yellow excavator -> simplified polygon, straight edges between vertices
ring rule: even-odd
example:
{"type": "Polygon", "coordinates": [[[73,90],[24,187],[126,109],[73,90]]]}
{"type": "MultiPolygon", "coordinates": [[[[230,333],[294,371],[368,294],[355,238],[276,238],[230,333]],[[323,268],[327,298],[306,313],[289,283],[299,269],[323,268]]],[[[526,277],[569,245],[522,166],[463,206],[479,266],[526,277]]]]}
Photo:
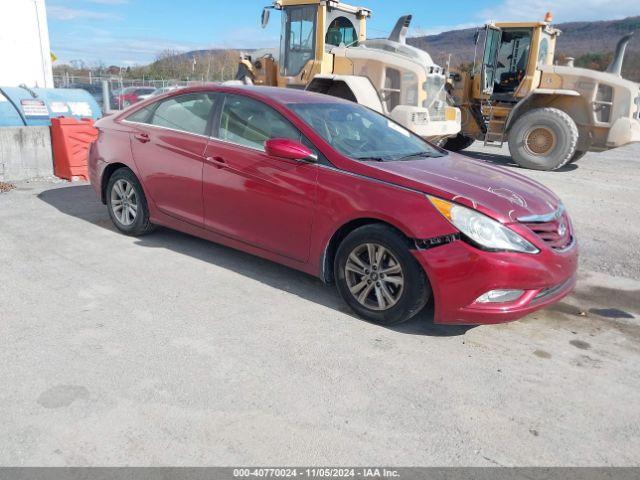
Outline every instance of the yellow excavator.
{"type": "Polygon", "coordinates": [[[262,11],[262,26],[267,26],[272,11],[278,11],[282,17],[281,45],[278,52],[253,52],[251,56],[244,55],[240,62],[237,80],[246,83],[304,89],[340,97],[362,104],[387,116],[424,138],[441,142],[458,134],[461,127],[461,114],[459,109],[447,103],[446,82],[447,76],[444,69],[435,64],[428,53],[406,44],[406,37],[412,16],[401,17],[387,39],[367,39],[366,27],[372,11],[364,7],[352,6],[337,0],[277,0],[262,11]]]}
{"type": "Polygon", "coordinates": [[[613,60],[606,72],[574,67],[570,58],[566,65],[554,65],[556,42],[561,32],[551,25],[552,17],[548,12],[543,22],[513,23],[489,23],[475,35],[476,53],[471,72],[451,72],[448,89],[456,104],[462,111],[462,130],[459,135],[446,141],[444,147],[450,150],[459,151],[469,146],[476,140],[498,147],[507,142],[513,160],[522,167],[541,170],[554,170],[579,159],[587,152],[598,152],[640,141],[640,84],[622,78],[621,71],[626,47],[632,34],[625,35],[618,43],[613,60]]]}

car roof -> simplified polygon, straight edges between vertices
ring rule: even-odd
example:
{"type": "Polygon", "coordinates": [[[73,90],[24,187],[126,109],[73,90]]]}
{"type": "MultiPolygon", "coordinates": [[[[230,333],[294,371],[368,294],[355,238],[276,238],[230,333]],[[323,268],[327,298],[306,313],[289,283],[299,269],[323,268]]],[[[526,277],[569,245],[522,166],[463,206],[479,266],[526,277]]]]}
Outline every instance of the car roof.
{"type": "Polygon", "coordinates": [[[247,94],[249,96],[267,101],[274,101],[283,105],[299,103],[351,103],[346,100],[335,97],[299,89],[261,86],[229,85],[212,85],[182,88],[179,91],[180,96],[186,93],[208,91],[227,93],[247,94]]]}

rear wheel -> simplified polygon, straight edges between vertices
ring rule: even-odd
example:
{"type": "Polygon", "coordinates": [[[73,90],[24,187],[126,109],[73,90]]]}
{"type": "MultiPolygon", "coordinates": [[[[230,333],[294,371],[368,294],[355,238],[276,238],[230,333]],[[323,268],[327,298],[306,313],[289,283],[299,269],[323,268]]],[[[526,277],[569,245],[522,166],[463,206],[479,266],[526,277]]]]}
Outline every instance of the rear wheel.
{"type": "Polygon", "coordinates": [[[540,108],[529,111],[516,120],[508,135],[508,143],[510,152],[514,161],[521,167],[538,170],[555,170],[565,165],[574,157],[579,135],[577,126],[571,117],[563,111],[553,108],[540,108]]]}
{"type": "Polygon", "coordinates": [[[457,152],[466,149],[474,143],[474,138],[466,136],[459,132],[457,136],[446,139],[441,146],[445,149],[450,151],[457,152]]]}
{"type": "Polygon", "coordinates": [[[362,226],[350,233],[339,246],[336,256],[334,269],[336,282],[339,293],[346,302],[357,314],[370,321],[383,325],[392,325],[401,323],[413,317],[425,306],[431,295],[431,291],[424,271],[410,252],[404,238],[392,228],[381,224],[362,226]]]}
{"type": "Polygon", "coordinates": [[[107,185],[106,197],[109,214],[115,226],[123,233],[133,236],[141,236],[150,233],[154,227],[150,220],[147,202],[142,188],[138,180],[131,170],[127,168],[121,168],[112,174],[107,185]]]}

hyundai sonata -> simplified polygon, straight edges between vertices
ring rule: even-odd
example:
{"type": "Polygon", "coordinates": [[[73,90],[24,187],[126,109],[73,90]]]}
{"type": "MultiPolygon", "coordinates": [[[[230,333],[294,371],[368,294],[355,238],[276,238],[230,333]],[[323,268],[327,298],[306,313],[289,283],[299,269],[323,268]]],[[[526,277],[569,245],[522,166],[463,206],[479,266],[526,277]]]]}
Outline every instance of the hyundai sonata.
{"type": "Polygon", "coordinates": [[[389,326],[410,319],[432,301],[436,323],[478,324],[512,321],[566,296],[576,284],[577,246],[572,224],[560,200],[546,187],[513,172],[436,148],[386,117],[350,101],[291,89],[215,86],[186,89],[155,97],[96,123],[100,133],[90,152],[90,178],[95,191],[105,204],[117,230],[130,235],[147,235],[155,225],[163,225],[275,261],[336,284],[340,296],[363,318],[389,326]]]}

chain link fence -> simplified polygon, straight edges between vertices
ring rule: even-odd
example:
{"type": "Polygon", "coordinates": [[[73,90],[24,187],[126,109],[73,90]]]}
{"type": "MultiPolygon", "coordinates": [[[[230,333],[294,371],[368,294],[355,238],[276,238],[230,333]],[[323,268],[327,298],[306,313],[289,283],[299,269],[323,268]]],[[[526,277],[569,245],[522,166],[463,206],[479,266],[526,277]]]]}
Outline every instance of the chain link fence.
{"type": "Polygon", "coordinates": [[[79,76],[66,74],[54,76],[54,87],[59,88],[66,88],[83,89],[92,95],[104,113],[120,110],[147,98],[172,90],[206,83],[201,81],[182,81],[167,79],[134,79],[117,76],[79,76]]]}

